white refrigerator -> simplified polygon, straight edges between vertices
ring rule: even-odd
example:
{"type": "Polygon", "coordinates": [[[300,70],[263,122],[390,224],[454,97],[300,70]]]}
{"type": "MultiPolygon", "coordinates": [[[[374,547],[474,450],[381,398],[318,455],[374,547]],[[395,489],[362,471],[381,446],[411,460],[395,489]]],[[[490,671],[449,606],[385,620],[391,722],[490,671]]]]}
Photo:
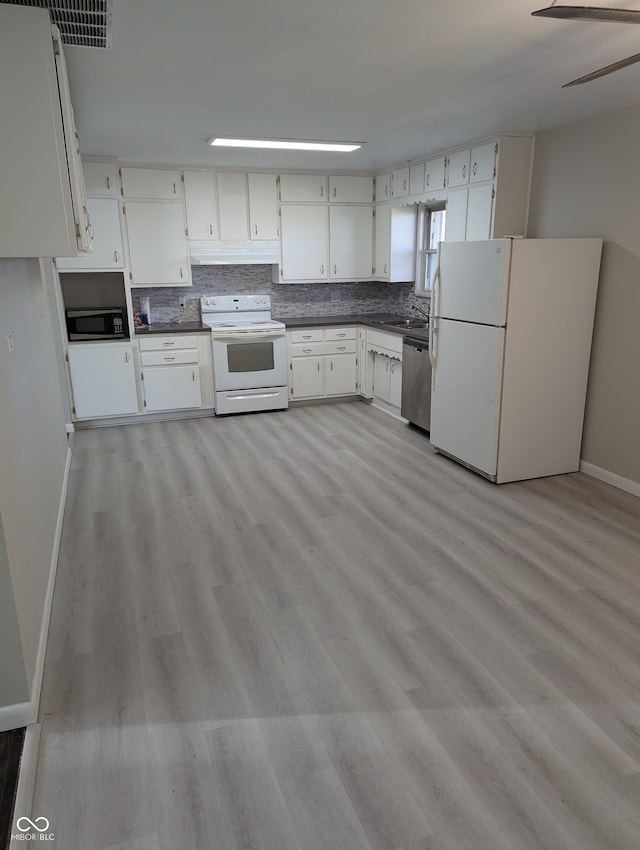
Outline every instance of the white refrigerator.
{"type": "Polygon", "coordinates": [[[431,441],[435,449],[494,481],[500,483],[576,471],[579,465],[586,392],[602,243],[600,238],[570,239],[530,239],[508,238],[478,242],[441,243],[439,270],[434,287],[430,325],[430,356],[432,360],[431,441]]]}

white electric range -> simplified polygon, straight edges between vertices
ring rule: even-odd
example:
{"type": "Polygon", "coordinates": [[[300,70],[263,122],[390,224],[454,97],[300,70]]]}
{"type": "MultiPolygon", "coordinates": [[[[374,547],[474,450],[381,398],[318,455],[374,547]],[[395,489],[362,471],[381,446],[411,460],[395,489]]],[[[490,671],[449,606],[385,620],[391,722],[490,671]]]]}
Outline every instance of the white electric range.
{"type": "Polygon", "coordinates": [[[211,327],[215,403],[216,415],[280,409],[288,408],[287,375],[287,354],[285,324],[271,319],[271,300],[269,295],[225,295],[221,296],[205,296],[201,298],[202,322],[211,327]]]}

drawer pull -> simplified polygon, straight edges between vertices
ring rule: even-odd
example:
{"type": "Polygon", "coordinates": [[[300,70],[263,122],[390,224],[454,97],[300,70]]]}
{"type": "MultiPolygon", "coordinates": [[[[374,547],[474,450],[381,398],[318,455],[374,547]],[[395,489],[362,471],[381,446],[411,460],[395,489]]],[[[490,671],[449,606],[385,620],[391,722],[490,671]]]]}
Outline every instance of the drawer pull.
{"type": "Polygon", "coordinates": [[[173,357],[164,357],[164,360],[167,361],[174,361],[176,359],[175,356],[171,356],[173,357]]]}
{"type": "Polygon", "coordinates": [[[312,335],[303,335],[303,339],[311,339],[312,337],[312,335]]]}
{"type": "Polygon", "coordinates": [[[336,336],[341,337],[345,337],[346,335],[346,333],[342,332],[338,333],[337,332],[336,336]]]}
{"type": "Polygon", "coordinates": [[[311,353],[312,351],[312,349],[303,349],[303,353],[311,353]]]}
{"type": "Polygon", "coordinates": [[[343,351],[347,348],[344,346],[339,346],[337,347],[338,351],[343,351]]]}
{"type": "Polygon", "coordinates": [[[172,346],[176,343],[173,341],[166,341],[162,343],[165,346],[172,346]]]}

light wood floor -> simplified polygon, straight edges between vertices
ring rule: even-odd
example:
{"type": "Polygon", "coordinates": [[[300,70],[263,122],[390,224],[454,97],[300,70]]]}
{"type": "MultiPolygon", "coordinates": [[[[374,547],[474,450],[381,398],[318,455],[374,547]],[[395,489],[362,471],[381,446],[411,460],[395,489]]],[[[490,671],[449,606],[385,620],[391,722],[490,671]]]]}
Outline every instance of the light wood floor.
{"type": "Polygon", "coordinates": [[[76,441],[43,687],[41,752],[33,816],[48,816],[58,847],[70,850],[620,850],[640,848],[640,501],[580,473],[497,487],[432,452],[427,436],[360,402],[292,409],[287,412],[140,425],[79,432],[76,441]]]}

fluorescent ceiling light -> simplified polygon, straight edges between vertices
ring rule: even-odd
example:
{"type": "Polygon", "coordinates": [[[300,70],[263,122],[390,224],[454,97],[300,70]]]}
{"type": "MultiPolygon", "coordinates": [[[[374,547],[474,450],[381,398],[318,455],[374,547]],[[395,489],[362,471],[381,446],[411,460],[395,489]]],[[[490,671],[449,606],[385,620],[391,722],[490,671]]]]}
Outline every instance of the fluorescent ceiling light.
{"type": "Polygon", "coordinates": [[[218,138],[210,138],[208,143],[212,146],[251,148],[297,150],[326,151],[349,152],[359,149],[363,143],[348,142],[344,143],[320,141],[314,141],[267,139],[252,139],[218,138]]]}

